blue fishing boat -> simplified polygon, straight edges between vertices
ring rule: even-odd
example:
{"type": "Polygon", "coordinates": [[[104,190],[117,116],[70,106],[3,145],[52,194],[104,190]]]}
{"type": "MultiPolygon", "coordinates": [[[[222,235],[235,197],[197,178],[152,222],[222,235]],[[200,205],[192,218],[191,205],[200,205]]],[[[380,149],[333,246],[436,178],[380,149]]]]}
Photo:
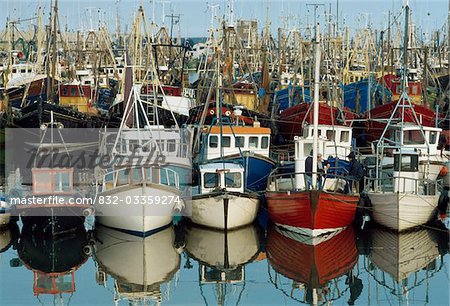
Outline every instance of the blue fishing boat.
{"type": "Polygon", "coordinates": [[[364,113],[372,108],[371,105],[381,105],[385,102],[391,101],[391,95],[390,91],[376,80],[377,79],[370,78],[370,92],[368,92],[369,87],[368,84],[368,78],[346,85],[341,86],[343,91],[344,97],[344,106],[357,113],[364,113]]]}

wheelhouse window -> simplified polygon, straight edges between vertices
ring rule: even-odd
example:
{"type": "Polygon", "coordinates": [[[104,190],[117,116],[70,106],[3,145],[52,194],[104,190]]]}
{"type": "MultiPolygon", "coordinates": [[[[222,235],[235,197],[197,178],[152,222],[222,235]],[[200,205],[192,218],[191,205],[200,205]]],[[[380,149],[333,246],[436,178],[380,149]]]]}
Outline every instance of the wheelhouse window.
{"type": "Polygon", "coordinates": [[[263,136],[261,140],[261,148],[263,149],[267,149],[269,146],[269,137],[267,136],[263,136]]]}
{"type": "Polygon", "coordinates": [[[222,147],[226,147],[229,148],[231,145],[231,140],[230,136],[222,136],[222,147]]]}
{"type": "Polygon", "coordinates": [[[139,141],[137,140],[129,140],[129,151],[132,152],[137,152],[135,151],[139,149],[139,141]]]}
{"type": "Polygon", "coordinates": [[[258,137],[252,136],[250,137],[249,138],[249,147],[250,149],[254,149],[258,148],[258,137]]]}
{"type": "Polygon", "coordinates": [[[430,132],[429,143],[430,144],[436,144],[437,138],[437,132],[430,132]]]}
{"type": "Polygon", "coordinates": [[[235,146],[236,148],[240,148],[245,146],[245,137],[241,136],[236,136],[235,139],[235,146]]]}
{"type": "Polygon", "coordinates": [[[350,135],[349,131],[342,131],[340,137],[340,142],[348,142],[349,140],[349,133],[350,135]]]}
{"type": "Polygon", "coordinates": [[[171,139],[173,140],[168,140],[167,143],[167,151],[171,153],[176,151],[176,144],[175,140],[171,139]]]}
{"type": "Polygon", "coordinates": [[[212,135],[209,138],[209,147],[212,148],[217,148],[218,146],[218,136],[212,135]]]}
{"type": "Polygon", "coordinates": [[[54,175],[54,192],[63,193],[70,192],[72,188],[71,183],[71,172],[56,172],[54,175]]]}
{"type": "Polygon", "coordinates": [[[215,173],[205,173],[203,176],[203,184],[204,188],[213,188],[218,187],[219,183],[219,174],[215,173]]]}
{"type": "Polygon", "coordinates": [[[226,187],[231,188],[240,188],[242,185],[241,173],[225,173],[225,183],[226,187]]]}
{"type": "Polygon", "coordinates": [[[394,157],[394,171],[413,172],[414,172],[418,171],[418,163],[419,165],[418,159],[418,155],[405,155],[395,154],[394,157]],[[400,163],[400,156],[401,158],[401,166],[400,163]]]}
{"type": "Polygon", "coordinates": [[[425,142],[424,138],[421,131],[419,130],[406,130],[405,132],[404,130],[403,144],[405,145],[424,144],[425,142]]]}
{"type": "Polygon", "coordinates": [[[333,130],[327,130],[326,135],[327,139],[331,141],[334,141],[335,139],[335,131],[333,130]]]}

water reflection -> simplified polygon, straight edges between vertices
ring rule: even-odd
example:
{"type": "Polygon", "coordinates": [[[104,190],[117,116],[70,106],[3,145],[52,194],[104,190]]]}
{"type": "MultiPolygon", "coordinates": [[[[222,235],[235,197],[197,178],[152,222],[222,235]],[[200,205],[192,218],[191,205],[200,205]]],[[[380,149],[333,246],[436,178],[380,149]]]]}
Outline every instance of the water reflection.
{"type": "Polygon", "coordinates": [[[89,252],[85,252],[88,244],[87,233],[83,226],[68,235],[54,236],[44,236],[23,227],[17,250],[21,262],[12,259],[11,266],[19,266],[23,263],[29,270],[33,271],[33,277],[34,281],[33,288],[34,295],[41,301],[41,295],[52,295],[54,302],[63,303],[65,296],[69,300],[76,291],[75,284],[75,273],[88,259],[89,252]]]}
{"type": "Polygon", "coordinates": [[[342,297],[346,291],[350,290],[349,304],[353,304],[362,292],[362,280],[352,273],[358,259],[358,252],[356,246],[354,229],[350,227],[343,231],[315,240],[274,226],[269,229],[267,248],[267,257],[270,265],[274,271],[269,270],[269,278],[276,288],[295,301],[316,305],[328,303],[342,297]]]}
{"type": "MultiPolygon", "coordinates": [[[[223,231],[200,227],[194,225],[190,225],[185,228],[185,250],[188,254],[190,258],[198,261],[200,291],[205,305],[224,305],[229,303],[238,305],[243,293],[245,289],[245,265],[255,260],[259,253],[259,229],[254,225],[249,225],[245,227],[229,231],[223,231]]],[[[186,264],[186,268],[192,268],[193,266],[189,258],[186,264]]]]}
{"type": "Polygon", "coordinates": [[[95,231],[95,235],[96,241],[94,251],[94,258],[98,265],[96,274],[98,283],[107,288],[107,275],[110,275],[114,280],[114,285],[112,289],[114,293],[114,303],[123,300],[138,304],[150,302],[161,302],[170,298],[167,290],[163,295],[161,292],[161,285],[170,281],[174,276],[180,267],[180,255],[181,251],[175,247],[175,232],[172,226],[165,229],[145,238],[132,235],[102,226],[98,226],[95,231]]]}
{"type": "Polygon", "coordinates": [[[420,292],[414,293],[415,302],[422,301],[428,302],[429,284],[430,279],[443,269],[445,265],[442,257],[448,252],[448,231],[438,231],[424,228],[406,232],[399,233],[380,228],[375,228],[370,233],[370,237],[371,251],[365,262],[365,268],[372,277],[377,287],[386,288],[393,298],[408,302],[409,297],[416,288],[422,285],[426,285],[425,292],[420,292]],[[421,293],[425,295],[420,297],[421,293]]]}
{"type": "Polygon", "coordinates": [[[19,233],[19,228],[16,223],[11,223],[6,226],[7,227],[2,227],[0,230],[0,254],[5,252],[9,250],[11,246],[15,245],[16,244],[19,237],[20,231],[19,233]]]}

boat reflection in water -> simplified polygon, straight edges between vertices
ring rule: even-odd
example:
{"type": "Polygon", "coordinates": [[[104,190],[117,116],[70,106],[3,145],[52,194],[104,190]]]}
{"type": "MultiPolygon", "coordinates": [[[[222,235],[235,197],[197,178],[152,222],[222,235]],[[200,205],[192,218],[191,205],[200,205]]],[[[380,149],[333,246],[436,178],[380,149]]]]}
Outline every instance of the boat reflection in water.
{"type": "Polygon", "coordinates": [[[63,303],[63,295],[66,294],[69,300],[75,291],[75,273],[89,258],[87,233],[84,227],[79,227],[77,230],[65,235],[61,235],[56,237],[52,236],[39,235],[28,228],[22,230],[21,236],[18,245],[18,256],[23,263],[29,270],[33,271],[34,277],[34,286],[33,284],[34,295],[41,301],[41,295],[53,295],[53,302],[63,303]]]}
{"type": "MultiPolygon", "coordinates": [[[[245,286],[245,265],[255,260],[259,253],[259,241],[258,228],[254,225],[250,225],[229,231],[221,231],[193,225],[186,226],[185,241],[186,245],[185,250],[192,259],[198,261],[199,267],[199,284],[201,294],[206,304],[212,305],[216,304],[220,305],[224,305],[233,299],[237,300],[231,304],[238,304],[242,296],[245,286]],[[218,299],[208,303],[207,299],[218,299]]],[[[188,258],[186,267],[191,268],[192,266],[188,258]]]]}
{"type": "Polygon", "coordinates": [[[367,257],[365,263],[365,268],[375,281],[377,289],[385,287],[390,294],[398,297],[400,301],[407,302],[410,295],[414,298],[414,302],[425,301],[429,302],[428,286],[429,280],[444,267],[443,257],[448,251],[448,231],[438,231],[424,228],[416,230],[399,233],[382,228],[374,228],[370,234],[372,249],[371,253],[367,257]],[[415,287],[426,286],[425,290],[421,289],[414,290],[415,287]],[[425,293],[423,297],[418,296],[423,293],[425,293]],[[415,294],[410,291],[417,291],[415,294]]]}
{"type": "Polygon", "coordinates": [[[362,281],[352,273],[358,259],[358,253],[355,241],[354,229],[349,227],[343,231],[334,233],[312,240],[311,237],[305,236],[274,226],[269,229],[267,248],[267,254],[268,262],[275,272],[274,275],[269,268],[269,278],[276,288],[295,301],[314,305],[327,304],[345,295],[350,296],[348,302],[351,306],[362,292],[362,281]],[[301,292],[295,292],[294,288],[298,288],[301,292]],[[286,281],[287,278],[293,281],[286,281]],[[349,295],[346,290],[350,291],[349,295]]]}
{"type": "Polygon", "coordinates": [[[19,228],[16,223],[9,223],[6,227],[2,227],[0,230],[0,260],[1,258],[1,254],[9,250],[12,246],[16,244],[19,237],[20,231],[19,233],[19,228]]]}
{"type": "Polygon", "coordinates": [[[159,303],[170,298],[168,295],[171,283],[166,284],[164,298],[161,292],[161,285],[170,282],[180,267],[180,255],[181,251],[175,247],[175,234],[173,226],[167,228],[144,238],[122,232],[99,225],[95,231],[95,235],[96,241],[94,251],[94,257],[98,265],[97,272],[97,282],[105,287],[109,285],[107,281],[107,275],[110,275],[114,280],[114,284],[112,289],[114,292],[114,301],[124,300],[128,300],[130,304],[143,304],[151,302],[159,303]]]}

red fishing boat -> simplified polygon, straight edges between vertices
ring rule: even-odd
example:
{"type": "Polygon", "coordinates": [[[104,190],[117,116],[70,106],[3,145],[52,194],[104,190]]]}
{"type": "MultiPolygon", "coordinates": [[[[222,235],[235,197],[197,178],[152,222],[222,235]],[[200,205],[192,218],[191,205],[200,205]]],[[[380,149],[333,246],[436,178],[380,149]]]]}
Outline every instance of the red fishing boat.
{"type": "MultiPolygon", "coordinates": [[[[280,134],[282,134],[285,140],[290,141],[296,136],[300,136],[305,125],[313,123],[314,104],[311,103],[304,102],[286,109],[280,114],[279,121],[279,128],[280,134]]],[[[346,108],[342,110],[335,106],[331,106],[324,102],[318,103],[319,115],[320,113],[318,124],[321,125],[340,125],[349,126],[352,120],[356,118],[356,114],[346,108]]]]}
{"type": "MultiPolygon", "coordinates": [[[[366,113],[366,131],[364,132],[366,136],[366,141],[370,142],[379,139],[385,128],[388,120],[395,109],[398,100],[378,106],[366,113]]],[[[418,120],[423,126],[434,127],[436,126],[436,113],[432,110],[425,106],[417,104],[412,104],[413,108],[418,120]]],[[[414,117],[412,109],[404,109],[404,122],[418,122],[414,117]]],[[[400,122],[402,113],[402,108],[397,108],[395,116],[400,122]]]]}
{"type": "Polygon", "coordinates": [[[317,236],[342,229],[348,226],[353,222],[357,206],[359,199],[359,195],[331,192],[316,190],[305,190],[297,192],[282,191],[274,192],[267,192],[266,197],[270,218],[275,224],[293,231],[312,236],[317,236]]]}
{"type": "MultiPolygon", "coordinates": [[[[323,173],[319,173],[319,166],[318,159],[319,155],[324,156],[330,149],[338,148],[337,143],[333,137],[328,138],[328,133],[323,133],[319,139],[319,126],[321,122],[319,118],[322,114],[320,110],[319,95],[320,46],[319,37],[316,36],[315,47],[315,55],[316,61],[314,87],[314,105],[312,114],[313,124],[313,130],[306,133],[301,137],[295,137],[295,173],[288,173],[284,167],[279,167],[269,178],[266,194],[269,216],[274,223],[286,229],[310,236],[320,236],[330,232],[341,230],[353,222],[360,194],[352,188],[354,184],[347,182],[346,193],[342,193],[342,185],[347,180],[341,176],[345,171],[337,169],[339,165],[337,162],[334,173],[328,172],[322,167],[323,173]],[[311,156],[305,159],[309,152],[311,156]]],[[[346,131],[349,138],[349,131],[346,131]]],[[[330,108],[326,106],[324,110],[330,108]]]]}

